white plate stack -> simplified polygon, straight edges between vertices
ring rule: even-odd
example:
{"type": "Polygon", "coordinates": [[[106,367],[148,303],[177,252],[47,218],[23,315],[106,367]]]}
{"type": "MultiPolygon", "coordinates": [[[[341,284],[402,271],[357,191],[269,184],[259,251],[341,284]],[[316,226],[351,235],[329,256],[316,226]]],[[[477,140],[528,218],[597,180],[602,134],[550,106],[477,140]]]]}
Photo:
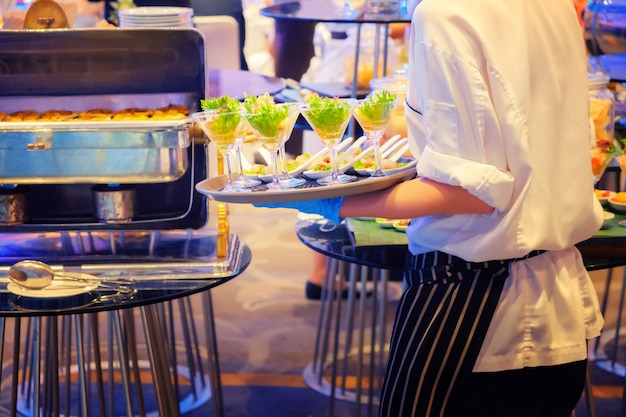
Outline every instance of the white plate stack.
{"type": "Polygon", "coordinates": [[[172,7],[150,6],[138,7],[120,11],[119,14],[120,27],[127,28],[157,28],[161,27],[178,28],[188,28],[193,27],[192,16],[193,18],[193,9],[188,7],[172,7]]]}

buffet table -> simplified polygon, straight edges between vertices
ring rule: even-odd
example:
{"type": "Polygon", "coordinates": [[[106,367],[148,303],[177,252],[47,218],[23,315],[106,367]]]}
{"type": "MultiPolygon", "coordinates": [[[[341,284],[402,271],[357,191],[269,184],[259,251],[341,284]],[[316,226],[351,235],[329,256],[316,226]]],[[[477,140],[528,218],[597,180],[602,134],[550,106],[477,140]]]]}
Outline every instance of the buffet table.
{"type": "Polygon", "coordinates": [[[32,237],[5,235],[1,237],[0,298],[0,328],[4,349],[0,350],[0,363],[5,371],[10,370],[10,377],[0,381],[0,390],[10,386],[10,396],[6,395],[0,406],[9,409],[11,415],[114,415],[143,415],[157,411],[159,415],[176,416],[201,406],[212,398],[214,416],[224,416],[216,340],[210,289],[229,281],[244,271],[252,260],[249,248],[234,235],[230,237],[227,257],[218,258],[215,253],[217,234],[211,230],[187,231],[98,233],[92,232],[38,234],[32,237]],[[21,296],[7,290],[7,271],[11,264],[22,259],[42,260],[67,272],[79,270],[101,279],[123,278],[133,282],[124,285],[124,290],[100,287],[84,293],[65,297],[21,296]],[[200,294],[203,320],[194,320],[190,296],[200,294]],[[201,346],[198,338],[203,332],[207,343],[201,346]],[[205,350],[206,359],[199,353],[205,350]]]}

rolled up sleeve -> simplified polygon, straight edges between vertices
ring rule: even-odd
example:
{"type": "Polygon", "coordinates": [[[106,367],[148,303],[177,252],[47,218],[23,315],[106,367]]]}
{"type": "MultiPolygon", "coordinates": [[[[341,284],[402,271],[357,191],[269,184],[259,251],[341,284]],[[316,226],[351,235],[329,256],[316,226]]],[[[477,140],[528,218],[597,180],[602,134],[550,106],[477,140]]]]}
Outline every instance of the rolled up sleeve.
{"type": "Polygon", "coordinates": [[[428,178],[434,181],[456,186],[460,186],[498,210],[505,210],[511,203],[513,192],[514,180],[510,173],[500,170],[494,166],[440,153],[427,146],[420,156],[417,166],[418,175],[428,178]]]}

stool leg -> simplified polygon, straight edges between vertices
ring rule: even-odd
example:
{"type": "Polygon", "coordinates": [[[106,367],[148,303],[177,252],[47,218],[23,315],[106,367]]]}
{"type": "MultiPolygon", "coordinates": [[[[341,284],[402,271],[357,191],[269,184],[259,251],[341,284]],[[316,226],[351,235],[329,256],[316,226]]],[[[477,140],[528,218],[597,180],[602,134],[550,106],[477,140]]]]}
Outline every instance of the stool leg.
{"type": "Polygon", "coordinates": [[[10,417],[16,417],[17,413],[17,406],[16,408],[18,393],[19,371],[20,346],[21,344],[21,324],[22,320],[20,318],[16,318],[14,322],[13,352],[13,360],[11,392],[11,404],[15,405],[11,408],[10,417]]]}
{"type": "Polygon", "coordinates": [[[176,397],[171,385],[168,364],[168,355],[167,348],[158,320],[156,309],[155,305],[149,305],[140,308],[146,340],[147,350],[152,369],[154,387],[158,405],[159,415],[176,417],[180,415],[176,397]]]}
{"type": "Polygon", "coordinates": [[[318,324],[318,330],[316,340],[317,341],[314,356],[314,373],[318,376],[317,385],[322,387],[324,370],[330,335],[330,329],[332,313],[332,292],[327,289],[334,287],[334,281],[338,266],[338,261],[333,258],[327,258],[326,270],[320,303],[320,316],[318,324]]]}
{"type": "MultiPolygon", "coordinates": [[[[194,350],[190,349],[190,362],[194,363],[194,357],[196,365],[195,371],[200,378],[200,382],[201,384],[200,389],[205,389],[206,387],[205,379],[203,377],[205,373],[200,351],[200,344],[197,330],[193,323],[193,310],[191,302],[191,297],[184,298],[187,315],[183,315],[186,325],[190,330],[190,346],[194,347],[194,350]]],[[[211,316],[205,316],[205,319],[214,321],[213,315],[211,310],[211,316]]],[[[218,372],[219,381],[221,382],[221,377],[218,372]]],[[[219,356],[215,357],[219,359],[219,356]]]]}
{"type": "MultiPolygon", "coordinates": [[[[4,367],[3,368],[4,360],[5,337],[6,329],[6,321],[7,319],[3,317],[0,317],[0,375],[3,375],[4,367]]],[[[0,378],[0,393],[2,390],[2,378],[0,378]]]]}
{"type": "Polygon", "coordinates": [[[349,294],[346,306],[346,328],[344,352],[344,362],[342,372],[344,376],[341,391],[343,395],[346,390],[345,376],[348,375],[348,358],[352,349],[353,341],[353,332],[355,316],[355,299],[357,290],[356,287],[356,281],[360,279],[360,265],[351,262],[349,266],[348,294],[349,294]]]}
{"type": "MultiPolygon", "coordinates": [[[[362,389],[363,373],[363,361],[365,337],[365,296],[359,298],[358,318],[359,316],[358,330],[357,355],[357,369],[355,393],[356,394],[355,403],[356,407],[355,411],[357,417],[360,416],[361,410],[361,406],[363,387],[362,389]]],[[[369,275],[370,268],[366,266],[360,266],[360,284],[363,294],[365,294],[366,283],[369,275]]]]}
{"type": "MultiPolygon", "coordinates": [[[[126,312],[114,311],[110,311],[108,315],[111,333],[109,346],[112,346],[114,338],[117,353],[121,378],[126,400],[125,405],[127,417],[133,417],[130,384],[128,364],[129,363],[127,345],[131,343],[124,337],[122,326],[121,314],[127,314],[126,312]]],[[[113,414],[114,404],[114,395],[113,386],[115,378],[113,370],[114,368],[114,357],[113,350],[111,347],[109,357],[109,383],[111,387],[110,392],[111,407],[109,408],[113,414]]],[[[138,403],[143,404],[143,401],[138,401],[138,403]]],[[[134,331],[129,333],[134,333],[134,331]]]]}
{"type": "Polygon", "coordinates": [[[78,377],[79,391],[81,392],[80,403],[81,415],[88,416],[87,403],[87,387],[85,365],[86,367],[85,359],[83,330],[80,318],[82,317],[76,314],[74,318],[75,344],[77,357],[76,359],[78,372],[78,377]]]}
{"type": "MultiPolygon", "coordinates": [[[[194,355],[194,344],[192,340],[192,325],[188,319],[188,314],[191,314],[191,309],[188,310],[185,302],[189,302],[188,298],[179,300],[179,305],[181,321],[181,328],[183,336],[185,351],[185,356],[189,370],[191,389],[195,399],[196,394],[198,390],[196,377],[198,372],[194,355]]],[[[171,340],[175,340],[174,336],[171,340]]]]}
{"type": "Polygon", "coordinates": [[[335,282],[335,273],[331,278],[330,286],[326,287],[326,293],[328,294],[330,305],[336,304],[335,307],[335,323],[332,354],[331,359],[331,365],[329,407],[329,416],[334,416],[334,408],[337,391],[338,362],[339,342],[341,323],[341,307],[343,298],[342,293],[343,281],[345,266],[345,262],[338,262],[336,270],[341,277],[339,283],[335,282]]]}
{"type": "Polygon", "coordinates": [[[205,329],[207,341],[208,359],[208,367],[212,392],[213,407],[214,405],[213,415],[217,417],[224,417],[224,409],[222,392],[220,367],[219,362],[218,351],[212,300],[210,290],[202,292],[203,308],[204,306],[205,329]]]}
{"type": "Polygon", "coordinates": [[[139,415],[143,417],[147,414],[139,361],[139,357],[137,349],[138,345],[136,330],[135,315],[133,310],[125,310],[120,312],[115,316],[118,321],[121,320],[120,325],[123,323],[123,333],[120,329],[119,341],[123,343],[118,345],[118,356],[124,360],[124,362],[120,361],[120,370],[127,377],[124,379],[126,386],[125,388],[128,392],[127,400],[130,408],[132,401],[131,393],[131,378],[134,383],[135,390],[137,398],[136,402],[139,409],[139,415]]]}
{"type": "Polygon", "coordinates": [[[378,307],[379,307],[379,326],[380,330],[379,335],[378,367],[377,390],[376,398],[379,399],[386,366],[388,349],[387,322],[388,317],[387,310],[388,284],[390,280],[390,270],[380,270],[380,295],[378,307]]]}
{"type": "MultiPolygon", "coordinates": [[[[89,330],[91,334],[91,340],[93,352],[93,358],[88,358],[88,363],[94,363],[95,367],[95,375],[97,391],[98,407],[100,411],[100,417],[105,417],[106,414],[104,389],[103,374],[101,348],[101,344],[99,332],[99,321],[97,313],[92,313],[88,315],[89,321],[89,330]]],[[[88,381],[91,381],[91,377],[88,377],[88,381]]]]}
{"type": "MultiPolygon", "coordinates": [[[[66,348],[61,351],[61,360],[65,375],[69,376],[71,373],[71,365],[72,361],[71,350],[66,347],[72,347],[72,333],[71,328],[72,316],[68,315],[61,318],[61,342],[66,348]]],[[[71,415],[72,394],[72,389],[71,384],[67,383],[65,387],[64,394],[65,404],[64,411],[65,415],[71,415]]]]}

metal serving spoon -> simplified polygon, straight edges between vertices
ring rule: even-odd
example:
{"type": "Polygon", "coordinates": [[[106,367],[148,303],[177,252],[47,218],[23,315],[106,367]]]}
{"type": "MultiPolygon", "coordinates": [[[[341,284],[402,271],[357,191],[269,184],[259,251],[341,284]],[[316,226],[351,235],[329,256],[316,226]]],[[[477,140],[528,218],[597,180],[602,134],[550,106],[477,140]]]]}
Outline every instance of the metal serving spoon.
{"type": "Polygon", "coordinates": [[[96,284],[100,287],[107,288],[122,292],[128,292],[133,290],[122,286],[135,283],[130,279],[109,279],[101,280],[95,277],[91,278],[84,278],[80,276],[69,275],[64,273],[56,273],[50,265],[36,260],[25,260],[13,264],[9,269],[8,274],[11,281],[24,288],[36,290],[45,288],[51,285],[52,281],[57,277],[61,280],[96,284]]]}

